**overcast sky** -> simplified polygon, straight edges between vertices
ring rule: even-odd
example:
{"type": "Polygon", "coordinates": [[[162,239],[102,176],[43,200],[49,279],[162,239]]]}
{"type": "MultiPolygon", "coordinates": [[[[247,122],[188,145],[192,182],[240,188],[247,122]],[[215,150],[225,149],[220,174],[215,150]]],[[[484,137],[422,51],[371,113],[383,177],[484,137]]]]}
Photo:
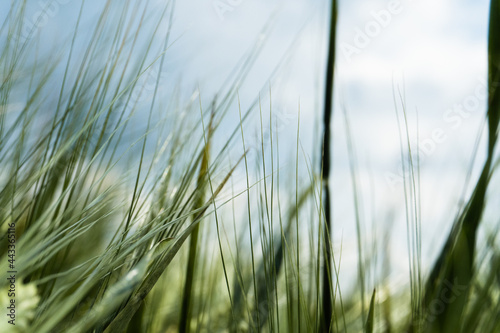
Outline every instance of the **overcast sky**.
{"type": "MultiPolygon", "coordinates": [[[[350,122],[358,159],[362,193],[367,208],[365,223],[385,220],[391,210],[396,210],[395,235],[405,236],[403,186],[399,174],[400,144],[394,102],[393,84],[405,94],[411,141],[416,151],[418,111],[418,135],[420,144],[424,253],[435,254],[454,218],[453,209],[460,199],[476,138],[483,122],[486,108],[485,85],[487,66],[487,33],[489,1],[414,0],[386,1],[340,1],[337,48],[336,105],[334,123],[334,187],[341,190],[334,193],[337,235],[350,235],[354,232],[345,134],[341,103],[345,107],[350,122]]],[[[329,10],[327,1],[205,1],[183,1],[178,7],[177,28],[186,32],[181,41],[188,60],[186,65],[193,78],[209,86],[213,79],[223,78],[260,32],[274,12],[274,26],[262,55],[242,92],[249,102],[266,82],[268,73],[279,61],[295,37],[299,39],[282,85],[276,88],[272,103],[296,117],[299,96],[301,107],[302,140],[306,142],[313,137],[313,122],[322,113],[315,103],[322,95],[329,10]]],[[[287,132],[294,136],[297,118],[291,118],[287,132]]],[[[394,243],[402,247],[397,253],[406,254],[403,236],[394,243]]],[[[478,161],[482,162],[484,146],[480,146],[478,161]]],[[[406,267],[405,260],[400,260],[401,267],[406,267]]],[[[402,108],[398,113],[402,120],[402,108]]]]}

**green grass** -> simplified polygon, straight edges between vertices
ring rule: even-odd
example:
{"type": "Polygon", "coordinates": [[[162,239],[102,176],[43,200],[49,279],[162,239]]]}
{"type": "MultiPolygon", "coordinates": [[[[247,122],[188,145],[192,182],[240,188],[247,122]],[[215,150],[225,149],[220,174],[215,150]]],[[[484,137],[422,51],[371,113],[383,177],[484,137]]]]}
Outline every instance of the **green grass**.
{"type": "MultiPolygon", "coordinates": [[[[354,204],[358,263],[355,290],[341,290],[344,245],[332,242],[333,217],[330,199],[339,191],[328,183],[332,166],[330,124],[332,120],[337,4],[333,0],[322,140],[314,148],[321,158],[311,158],[301,142],[300,103],[293,152],[287,161],[280,160],[280,151],[287,148],[273,119],[272,86],[266,86],[247,110],[242,108],[238,92],[264,45],[260,39],[251,47],[214,97],[197,90],[186,100],[177,85],[165,99],[160,83],[164,66],[176,41],[171,38],[176,2],[167,1],[161,11],[152,11],[148,2],[105,2],[91,30],[83,29],[84,2],[64,49],[49,55],[39,54],[37,34],[26,40],[15,38],[23,29],[27,1],[12,2],[10,13],[0,29],[7,38],[0,41],[0,230],[0,306],[5,309],[9,305],[8,227],[16,229],[16,326],[8,325],[5,314],[0,322],[0,332],[439,332],[500,332],[500,255],[496,231],[482,225],[492,179],[499,163],[495,153],[500,115],[500,95],[497,90],[500,79],[500,1],[492,0],[489,37],[489,85],[487,157],[472,194],[457,219],[431,271],[424,271],[421,262],[420,161],[411,159],[410,123],[402,93],[394,93],[397,113],[405,178],[405,204],[409,266],[407,287],[390,286],[387,275],[375,279],[377,264],[388,270],[391,254],[388,244],[390,223],[380,225],[386,238],[373,240],[385,249],[379,253],[368,249],[364,241],[357,162],[348,109],[344,113],[354,204]],[[248,144],[252,116],[257,116],[260,146],[253,150],[248,144]],[[239,113],[239,122],[231,127],[226,122],[228,112],[239,113]],[[143,79],[156,67],[153,89],[143,79]],[[477,244],[478,232],[484,233],[488,242],[477,244]],[[151,96],[145,102],[138,97],[141,92],[151,96]],[[265,96],[270,99],[269,109],[261,103],[265,96]]],[[[270,76],[269,81],[285,69],[286,58],[270,76]]]]}

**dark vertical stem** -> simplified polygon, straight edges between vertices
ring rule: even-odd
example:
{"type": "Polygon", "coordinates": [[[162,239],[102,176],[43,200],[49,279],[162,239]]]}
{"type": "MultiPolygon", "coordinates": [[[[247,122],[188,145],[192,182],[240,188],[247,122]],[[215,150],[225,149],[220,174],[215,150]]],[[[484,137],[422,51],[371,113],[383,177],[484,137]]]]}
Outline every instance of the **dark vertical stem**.
{"type": "Polygon", "coordinates": [[[324,131],[323,136],[321,165],[324,197],[325,222],[324,226],[325,248],[323,275],[323,293],[322,316],[322,331],[326,332],[330,331],[333,310],[332,303],[332,296],[333,294],[331,276],[331,270],[332,256],[330,244],[331,218],[331,201],[329,183],[331,157],[330,154],[330,128],[333,105],[334,67],[335,63],[336,26],[337,20],[337,0],[332,0],[331,11],[328,54],[325,93],[323,121],[324,131]]]}
{"type": "Polygon", "coordinates": [[[489,86],[488,107],[489,134],[488,151],[488,156],[493,156],[495,147],[498,137],[498,128],[500,120],[500,93],[498,89],[500,88],[500,33],[499,31],[500,25],[499,21],[500,17],[500,1],[496,0],[492,0],[490,10],[488,49],[488,82],[489,86]]]}

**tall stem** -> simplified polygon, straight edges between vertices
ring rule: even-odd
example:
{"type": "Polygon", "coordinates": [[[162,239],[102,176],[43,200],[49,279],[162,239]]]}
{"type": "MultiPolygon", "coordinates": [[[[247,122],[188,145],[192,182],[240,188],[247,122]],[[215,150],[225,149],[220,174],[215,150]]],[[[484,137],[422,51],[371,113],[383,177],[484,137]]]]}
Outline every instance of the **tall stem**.
{"type": "Polygon", "coordinates": [[[333,106],[333,96],[335,55],[337,12],[337,0],[332,0],[331,9],[328,56],[327,65],[323,122],[323,134],[321,166],[322,174],[324,198],[325,222],[324,226],[325,248],[323,276],[322,330],[328,332],[331,330],[333,308],[332,301],[333,289],[332,291],[331,270],[332,256],[330,243],[330,233],[332,225],[331,220],[331,200],[329,184],[331,156],[330,155],[330,128],[333,106]]]}

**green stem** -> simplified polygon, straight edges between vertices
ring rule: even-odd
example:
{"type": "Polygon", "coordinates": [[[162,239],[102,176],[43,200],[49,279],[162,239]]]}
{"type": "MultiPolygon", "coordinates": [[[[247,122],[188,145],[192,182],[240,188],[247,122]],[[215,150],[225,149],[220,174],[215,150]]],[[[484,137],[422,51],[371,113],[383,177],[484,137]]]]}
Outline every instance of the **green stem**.
{"type": "Polygon", "coordinates": [[[333,308],[332,301],[333,289],[332,291],[331,271],[332,255],[330,245],[330,233],[332,225],[331,220],[331,209],[330,200],[331,202],[329,183],[331,158],[330,153],[330,127],[332,115],[333,105],[334,67],[335,63],[337,8],[337,0],[332,0],[331,9],[331,18],[329,38],[329,47],[327,65],[323,122],[324,129],[323,136],[321,165],[323,184],[324,200],[325,222],[324,226],[325,248],[323,275],[323,293],[322,316],[322,331],[327,332],[331,330],[333,308]]]}

